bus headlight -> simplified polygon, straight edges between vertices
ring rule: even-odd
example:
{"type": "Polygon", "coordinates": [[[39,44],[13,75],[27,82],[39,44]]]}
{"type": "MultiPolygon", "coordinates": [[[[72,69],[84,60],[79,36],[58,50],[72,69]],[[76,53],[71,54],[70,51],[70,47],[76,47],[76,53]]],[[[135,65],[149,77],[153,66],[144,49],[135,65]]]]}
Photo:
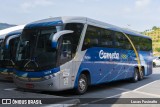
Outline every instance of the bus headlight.
{"type": "Polygon", "coordinates": [[[54,77],[55,77],[60,74],[60,72],[56,72],[58,73],[55,73],[51,75],[44,76],[44,79],[50,79],[54,77]]]}
{"type": "Polygon", "coordinates": [[[52,75],[47,75],[49,76],[44,76],[44,79],[48,79],[47,80],[52,78],[54,76],[52,75]]]}
{"type": "Polygon", "coordinates": [[[55,73],[52,75],[55,77],[61,73],[59,72],[55,73]]]}

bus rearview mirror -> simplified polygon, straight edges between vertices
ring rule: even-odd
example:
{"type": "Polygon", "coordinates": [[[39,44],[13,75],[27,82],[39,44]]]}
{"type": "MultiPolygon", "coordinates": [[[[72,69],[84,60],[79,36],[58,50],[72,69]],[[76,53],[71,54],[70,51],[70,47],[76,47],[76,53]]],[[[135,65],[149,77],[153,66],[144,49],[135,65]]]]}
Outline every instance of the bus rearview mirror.
{"type": "Polygon", "coordinates": [[[10,40],[16,38],[20,36],[20,34],[15,35],[11,36],[6,40],[5,46],[7,50],[9,48],[9,44],[10,40]]]}
{"type": "Polygon", "coordinates": [[[69,30],[62,30],[64,31],[60,31],[54,34],[52,38],[52,48],[57,48],[58,40],[60,37],[66,34],[73,33],[75,31],[69,30]]]}

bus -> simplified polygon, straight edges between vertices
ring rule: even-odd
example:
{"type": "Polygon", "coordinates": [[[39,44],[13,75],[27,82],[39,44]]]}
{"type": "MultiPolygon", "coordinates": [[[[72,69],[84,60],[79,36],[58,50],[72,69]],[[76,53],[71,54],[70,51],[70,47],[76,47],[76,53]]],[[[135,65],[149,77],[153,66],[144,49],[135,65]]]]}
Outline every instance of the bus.
{"type": "Polygon", "coordinates": [[[4,29],[0,30],[0,37],[1,37],[5,38],[6,34],[7,34],[14,31],[21,29],[26,25],[18,25],[16,26],[11,27],[4,29]]]}
{"type": "Polygon", "coordinates": [[[142,79],[146,76],[152,74],[152,42],[151,38],[130,30],[125,29],[109,24],[88,18],[84,17],[55,17],[34,22],[26,25],[23,30],[18,48],[16,59],[15,71],[13,75],[14,82],[19,88],[35,90],[48,91],[60,91],[70,89],[75,89],[78,94],[83,94],[86,92],[89,85],[94,85],[116,81],[125,79],[129,79],[135,82],[142,79]]]}
{"type": "Polygon", "coordinates": [[[14,28],[15,31],[11,30],[13,31],[8,31],[8,34],[4,35],[4,37],[5,37],[1,43],[0,56],[0,79],[3,80],[12,81],[12,75],[14,70],[15,60],[16,54],[18,43],[20,38],[19,37],[21,33],[23,28],[25,27],[23,26],[22,27],[21,25],[17,27],[16,25],[16,30],[14,26],[13,28],[12,26],[12,30],[14,28]]]}

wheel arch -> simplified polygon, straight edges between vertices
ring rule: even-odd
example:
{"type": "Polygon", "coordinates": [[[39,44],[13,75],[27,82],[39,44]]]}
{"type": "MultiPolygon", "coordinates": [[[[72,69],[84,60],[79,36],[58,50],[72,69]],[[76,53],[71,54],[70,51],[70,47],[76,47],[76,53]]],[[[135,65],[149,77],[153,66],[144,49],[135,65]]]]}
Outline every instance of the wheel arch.
{"type": "Polygon", "coordinates": [[[77,88],[78,84],[78,80],[80,75],[83,74],[85,74],[86,75],[88,80],[88,84],[91,85],[91,74],[89,69],[85,69],[81,70],[81,71],[77,73],[76,79],[74,84],[74,88],[77,88]]]}
{"type": "MultiPolygon", "coordinates": [[[[142,69],[144,76],[145,74],[145,68],[142,64],[141,69],[142,69]]],[[[134,70],[137,69],[138,69],[138,72],[140,72],[139,69],[139,68],[140,67],[136,66],[135,65],[134,70]]]]}

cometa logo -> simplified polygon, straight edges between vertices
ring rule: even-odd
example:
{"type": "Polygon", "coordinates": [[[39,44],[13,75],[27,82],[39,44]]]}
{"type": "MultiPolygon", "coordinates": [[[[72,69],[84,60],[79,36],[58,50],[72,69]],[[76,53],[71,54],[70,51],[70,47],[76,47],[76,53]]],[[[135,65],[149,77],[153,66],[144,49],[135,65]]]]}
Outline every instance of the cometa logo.
{"type": "Polygon", "coordinates": [[[118,61],[119,57],[119,53],[116,52],[116,51],[113,53],[109,53],[105,52],[102,50],[100,50],[99,55],[100,59],[117,59],[118,61]]]}
{"type": "Polygon", "coordinates": [[[121,57],[123,59],[127,59],[129,57],[125,54],[122,54],[121,57]]]}

